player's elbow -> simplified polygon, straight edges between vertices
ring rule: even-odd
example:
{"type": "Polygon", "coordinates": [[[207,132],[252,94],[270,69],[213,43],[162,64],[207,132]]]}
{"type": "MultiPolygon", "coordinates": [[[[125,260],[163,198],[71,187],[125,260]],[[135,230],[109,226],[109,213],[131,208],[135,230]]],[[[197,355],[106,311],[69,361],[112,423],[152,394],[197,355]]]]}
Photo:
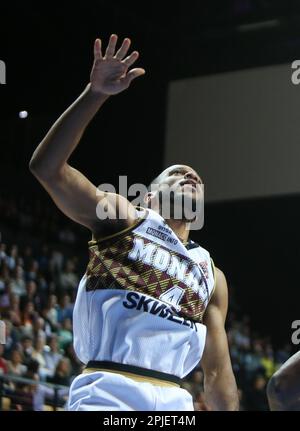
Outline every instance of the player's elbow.
{"type": "Polygon", "coordinates": [[[39,171],[40,171],[40,167],[39,164],[34,156],[33,155],[29,163],[29,169],[33,175],[37,176],[39,171]]]}
{"type": "Polygon", "coordinates": [[[35,155],[33,155],[29,163],[29,169],[34,176],[39,180],[43,182],[49,182],[50,180],[56,176],[58,176],[58,172],[51,168],[50,167],[48,163],[38,159],[35,155]]]}
{"type": "Polygon", "coordinates": [[[33,153],[33,155],[29,163],[29,169],[33,175],[39,178],[45,175],[46,174],[46,170],[44,165],[33,153]]]}

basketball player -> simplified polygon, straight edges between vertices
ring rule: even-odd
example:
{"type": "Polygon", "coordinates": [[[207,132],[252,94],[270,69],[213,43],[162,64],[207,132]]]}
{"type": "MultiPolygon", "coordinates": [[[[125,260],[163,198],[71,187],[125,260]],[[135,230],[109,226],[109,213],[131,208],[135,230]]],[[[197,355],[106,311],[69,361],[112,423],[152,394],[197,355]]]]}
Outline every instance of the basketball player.
{"type": "Polygon", "coordinates": [[[92,233],[89,264],[79,286],[73,317],[75,350],[79,358],[86,366],[84,372],[75,378],[70,389],[69,410],[193,410],[192,396],[180,386],[181,380],[201,362],[205,377],[205,392],[208,408],[212,410],[238,410],[237,388],[232,370],[224,324],[227,311],[227,285],[223,273],[215,268],[207,251],[189,239],[189,215],[181,220],[165,219],[160,214],[160,197],[168,186],[192,202],[201,199],[200,185],[201,181],[196,171],[189,166],[181,165],[172,166],[164,170],[155,181],[159,189],[145,194],[145,208],[135,208],[124,196],[96,191],[96,187],[81,173],[68,164],[68,159],[78,144],[87,125],[106,100],[128,88],[132,81],[145,73],[144,69],[131,67],[140,55],[135,51],[127,55],[131,42],[127,37],[116,50],[117,36],[112,34],[104,54],[98,38],[94,45],[94,60],[89,83],[81,95],[56,122],[33,154],[29,168],[51,196],[58,207],[70,218],[90,229],[92,233]],[[109,215],[105,221],[97,217],[101,208],[109,215]]]}
{"type": "Polygon", "coordinates": [[[269,404],[271,410],[286,411],[300,411],[300,352],[297,352],[283,364],[279,370],[271,377],[267,387],[267,393],[269,404]]]}

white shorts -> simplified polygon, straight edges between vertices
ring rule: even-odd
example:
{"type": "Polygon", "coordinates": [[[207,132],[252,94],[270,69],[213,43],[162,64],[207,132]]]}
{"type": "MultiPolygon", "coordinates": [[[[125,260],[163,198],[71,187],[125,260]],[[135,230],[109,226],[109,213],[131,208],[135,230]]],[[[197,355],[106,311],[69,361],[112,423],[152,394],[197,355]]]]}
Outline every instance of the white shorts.
{"type": "Polygon", "coordinates": [[[82,374],[76,377],[72,383],[69,394],[68,410],[73,411],[173,411],[177,410],[184,411],[194,411],[192,396],[184,389],[174,386],[161,386],[147,382],[136,381],[121,374],[100,371],[87,374],[82,374]]]}

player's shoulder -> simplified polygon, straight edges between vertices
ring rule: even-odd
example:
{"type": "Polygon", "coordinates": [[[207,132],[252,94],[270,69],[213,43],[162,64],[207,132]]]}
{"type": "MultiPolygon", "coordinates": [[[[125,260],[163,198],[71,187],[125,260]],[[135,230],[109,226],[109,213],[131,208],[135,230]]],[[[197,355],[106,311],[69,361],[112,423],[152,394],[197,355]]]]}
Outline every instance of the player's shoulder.
{"type": "Polygon", "coordinates": [[[227,301],[228,293],[228,287],[226,278],[224,273],[219,267],[215,267],[215,286],[213,294],[211,299],[214,301],[219,302],[227,301]]]}
{"type": "Polygon", "coordinates": [[[226,282],[226,277],[223,271],[219,267],[215,266],[215,270],[216,278],[220,279],[219,280],[219,281],[226,282]]]}

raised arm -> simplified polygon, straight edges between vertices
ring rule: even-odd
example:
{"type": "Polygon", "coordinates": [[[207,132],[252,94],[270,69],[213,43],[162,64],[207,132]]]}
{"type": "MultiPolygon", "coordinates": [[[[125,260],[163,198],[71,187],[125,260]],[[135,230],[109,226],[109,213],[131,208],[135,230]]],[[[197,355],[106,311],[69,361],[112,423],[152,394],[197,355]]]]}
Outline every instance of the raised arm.
{"type": "Polygon", "coordinates": [[[116,223],[131,225],[135,218],[135,210],[127,200],[121,196],[110,193],[96,193],[96,187],[80,172],[68,164],[68,159],[78,144],[87,126],[102,105],[111,95],[115,95],[128,88],[133,79],[145,73],[144,69],[139,68],[129,69],[137,59],[139,55],[136,50],[126,57],[131,42],[127,37],[116,53],[117,35],[111,35],[104,57],[101,52],[101,39],[96,39],[94,46],[94,61],[90,77],[90,82],[78,98],[61,116],[52,127],[34,152],[29,165],[32,172],[51,196],[58,207],[71,219],[89,228],[94,232],[101,232],[103,224],[98,218],[96,212],[97,205],[102,205],[109,219],[116,223]]]}
{"type": "Polygon", "coordinates": [[[216,288],[204,316],[204,323],[207,327],[207,336],[205,348],[201,364],[204,374],[204,386],[205,400],[210,410],[239,410],[239,403],[236,382],[233,374],[229,352],[227,337],[224,326],[227,313],[228,303],[228,292],[226,280],[224,274],[218,269],[216,269],[216,288]]]}

